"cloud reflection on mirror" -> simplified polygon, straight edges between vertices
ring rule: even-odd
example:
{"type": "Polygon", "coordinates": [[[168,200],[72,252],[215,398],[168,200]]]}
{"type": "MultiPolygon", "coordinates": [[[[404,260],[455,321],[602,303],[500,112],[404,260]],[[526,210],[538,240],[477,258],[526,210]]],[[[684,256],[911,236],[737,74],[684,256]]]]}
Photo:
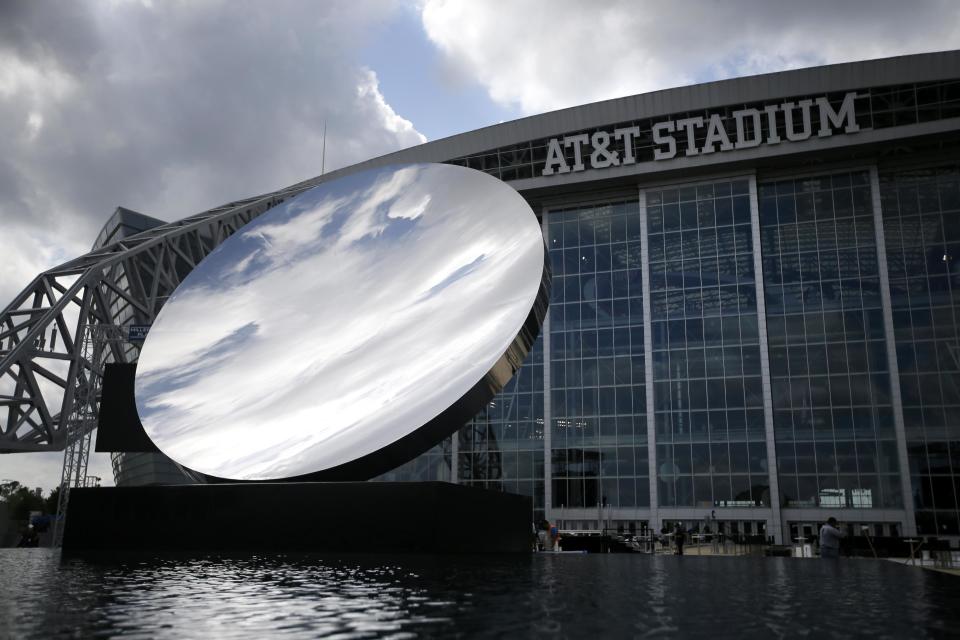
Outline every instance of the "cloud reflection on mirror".
{"type": "Polygon", "coordinates": [[[413,165],[372,170],[325,183],[271,210],[234,234],[190,273],[158,315],[141,353],[136,382],[136,402],[145,430],[159,448],[180,464],[213,476],[237,479],[273,479],[297,476],[330,468],[377,451],[414,431],[455,403],[486,375],[519,334],[542,287],[544,248],[537,220],[525,201],[510,186],[477,171],[448,165],[413,165]]]}

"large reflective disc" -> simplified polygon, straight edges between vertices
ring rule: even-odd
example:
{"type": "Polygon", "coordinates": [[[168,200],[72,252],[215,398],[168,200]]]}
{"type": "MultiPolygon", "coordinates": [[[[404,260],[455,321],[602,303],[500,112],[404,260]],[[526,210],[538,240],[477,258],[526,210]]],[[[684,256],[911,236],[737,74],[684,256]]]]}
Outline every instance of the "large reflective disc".
{"type": "Polygon", "coordinates": [[[219,478],[258,480],[308,476],[335,479],[365,479],[407,461],[459,428],[499,391],[520,365],[535,338],[546,309],[548,282],[541,231],[533,211],[511,187],[483,173],[451,165],[409,165],[370,170],[322,184],[268,211],[231,236],[192,271],[161,310],[142,348],[135,387],[137,409],[147,434],[164,453],[183,466],[219,478]]]}

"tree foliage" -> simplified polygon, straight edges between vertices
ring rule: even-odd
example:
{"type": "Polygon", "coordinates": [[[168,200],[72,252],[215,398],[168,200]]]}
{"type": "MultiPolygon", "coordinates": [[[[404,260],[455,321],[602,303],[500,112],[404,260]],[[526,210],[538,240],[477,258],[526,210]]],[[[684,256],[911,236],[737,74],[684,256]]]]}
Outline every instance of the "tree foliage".
{"type": "Polygon", "coordinates": [[[38,511],[52,514],[56,512],[59,488],[50,491],[48,497],[44,499],[42,489],[32,490],[22,485],[18,481],[12,480],[0,483],[0,500],[4,501],[8,506],[9,517],[14,520],[28,520],[31,511],[38,511]]]}

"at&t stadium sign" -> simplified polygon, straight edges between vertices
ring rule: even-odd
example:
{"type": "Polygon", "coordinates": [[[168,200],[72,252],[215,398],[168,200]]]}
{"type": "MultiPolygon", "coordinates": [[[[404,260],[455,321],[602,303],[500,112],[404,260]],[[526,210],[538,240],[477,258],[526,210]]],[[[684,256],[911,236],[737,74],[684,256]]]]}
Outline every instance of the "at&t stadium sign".
{"type": "MultiPolygon", "coordinates": [[[[856,117],[855,102],[856,92],[848,92],[836,110],[826,97],[788,101],[759,108],[748,108],[732,112],[736,131],[727,132],[721,114],[713,113],[708,117],[698,116],[658,122],[652,127],[653,159],[657,161],[674,158],[680,153],[687,156],[703,155],[768,145],[806,140],[812,136],[827,137],[837,133],[854,133],[860,130],[856,117]],[[810,118],[813,108],[819,111],[819,127],[815,132],[810,118]],[[779,135],[782,128],[785,138],[779,135]],[[795,123],[798,114],[800,124],[795,123]],[[705,130],[705,136],[697,135],[705,130]]],[[[591,134],[583,133],[549,139],[546,159],[542,171],[542,176],[636,164],[635,141],[642,135],[639,125],[610,130],[601,130],[591,134]]]]}

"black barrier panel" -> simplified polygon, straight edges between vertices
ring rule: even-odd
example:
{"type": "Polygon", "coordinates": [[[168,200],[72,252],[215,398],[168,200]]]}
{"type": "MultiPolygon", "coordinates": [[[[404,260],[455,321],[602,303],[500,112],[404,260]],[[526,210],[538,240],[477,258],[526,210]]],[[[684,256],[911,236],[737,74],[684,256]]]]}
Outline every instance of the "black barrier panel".
{"type": "Polygon", "coordinates": [[[144,431],[136,409],[134,391],[136,364],[118,363],[107,363],[104,370],[95,452],[155,452],[159,451],[144,431]]]}
{"type": "Polygon", "coordinates": [[[413,483],[337,482],[331,483],[264,483],[130,487],[80,488],[72,490],[63,546],[65,556],[108,554],[123,552],[219,552],[240,551],[285,552],[293,551],[391,553],[530,553],[531,547],[530,497],[439,482],[413,483]]]}

